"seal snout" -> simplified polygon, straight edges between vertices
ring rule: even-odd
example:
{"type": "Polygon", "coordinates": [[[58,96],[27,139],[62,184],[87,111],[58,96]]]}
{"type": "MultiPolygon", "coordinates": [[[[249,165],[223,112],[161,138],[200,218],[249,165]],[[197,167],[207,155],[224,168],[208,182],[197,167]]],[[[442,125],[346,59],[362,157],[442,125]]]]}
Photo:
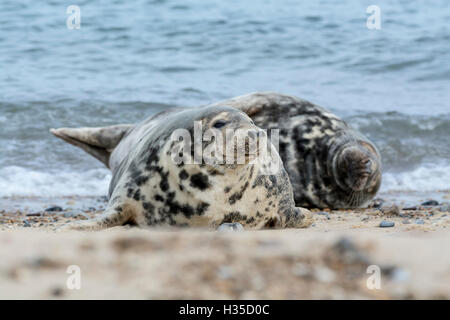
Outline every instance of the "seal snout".
{"type": "Polygon", "coordinates": [[[373,170],[372,169],[372,161],[370,158],[366,158],[361,160],[358,167],[355,170],[356,172],[361,178],[368,177],[372,174],[373,170]]]}
{"type": "Polygon", "coordinates": [[[374,178],[378,170],[377,160],[373,158],[372,153],[362,147],[353,145],[346,148],[340,153],[337,163],[336,172],[337,176],[342,184],[347,188],[354,191],[362,191],[371,185],[374,178]]]}

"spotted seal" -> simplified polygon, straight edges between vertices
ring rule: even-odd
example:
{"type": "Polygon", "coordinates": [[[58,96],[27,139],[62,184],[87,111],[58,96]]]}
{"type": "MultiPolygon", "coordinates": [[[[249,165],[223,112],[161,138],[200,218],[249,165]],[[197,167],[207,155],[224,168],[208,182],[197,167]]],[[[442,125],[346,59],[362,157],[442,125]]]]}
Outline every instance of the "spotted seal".
{"type": "MultiPolygon", "coordinates": [[[[259,146],[253,158],[249,152],[249,140],[262,141],[262,132],[244,112],[225,106],[171,109],[150,117],[135,125],[126,124],[99,128],[70,128],[50,129],[54,135],[81,148],[98,159],[111,169],[113,175],[109,190],[109,200],[106,211],[99,217],[66,225],[63,229],[96,230],[130,223],[140,226],[165,225],[186,226],[203,226],[218,227],[225,224],[241,223],[245,228],[256,229],[278,227],[308,227],[312,222],[310,212],[306,209],[295,207],[291,185],[278,153],[270,142],[265,142],[271,152],[262,152],[259,146]],[[239,130],[245,130],[248,135],[245,141],[245,158],[243,163],[217,163],[204,160],[188,163],[182,152],[186,142],[181,139],[173,139],[173,133],[177,130],[184,130],[195,137],[196,123],[200,123],[202,136],[208,130],[226,135],[230,132],[234,134],[239,130]],[[278,163],[278,172],[267,175],[263,168],[278,163]],[[263,156],[267,157],[261,161],[252,161],[263,156]]],[[[211,138],[200,142],[205,151],[215,139],[211,138]]],[[[188,145],[188,157],[195,157],[197,152],[192,145],[188,145]]],[[[238,148],[233,148],[235,154],[238,148]]]]}
{"type": "Polygon", "coordinates": [[[270,92],[264,93],[253,93],[218,102],[218,105],[225,105],[237,108],[247,113],[254,121],[256,125],[262,128],[279,128],[279,152],[292,183],[296,205],[303,207],[334,208],[345,208],[360,207],[364,205],[376,195],[381,183],[381,158],[376,146],[359,132],[351,128],[346,122],[327,110],[308,101],[292,96],[270,92]]]}

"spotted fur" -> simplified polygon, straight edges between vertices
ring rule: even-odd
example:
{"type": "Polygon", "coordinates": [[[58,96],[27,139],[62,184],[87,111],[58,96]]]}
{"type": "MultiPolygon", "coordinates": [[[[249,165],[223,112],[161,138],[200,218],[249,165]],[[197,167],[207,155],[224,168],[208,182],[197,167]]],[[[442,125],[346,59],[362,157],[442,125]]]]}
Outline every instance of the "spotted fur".
{"type": "MultiPolygon", "coordinates": [[[[103,215],[95,219],[67,225],[69,229],[100,229],[124,224],[128,222],[141,226],[165,225],[186,226],[204,226],[217,227],[221,224],[239,222],[246,228],[255,229],[279,227],[304,227],[312,224],[309,210],[295,207],[292,190],[288,176],[274,147],[270,144],[271,152],[266,155],[269,161],[274,160],[280,165],[277,173],[273,175],[262,175],[261,162],[249,162],[241,165],[178,164],[172,160],[172,151],[177,150],[177,142],[170,141],[170,136],[174,130],[182,128],[192,132],[194,121],[202,121],[204,131],[209,128],[218,119],[226,119],[232,129],[244,128],[256,131],[260,130],[246,114],[232,107],[215,107],[173,109],[151,117],[123,132],[120,140],[110,152],[108,165],[112,171],[113,175],[109,190],[109,206],[103,215]]],[[[57,135],[71,136],[72,129],[52,130],[57,135]]]]}
{"type": "Polygon", "coordinates": [[[353,129],[345,122],[327,110],[300,98],[271,92],[250,94],[222,101],[214,105],[225,105],[237,108],[247,113],[254,121],[256,125],[264,129],[279,129],[279,153],[290,178],[293,187],[296,206],[327,208],[344,208],[359,207],[365,204],[375,196],[381,184],[381,160],[380,155],[373,143],[361,134],[353,129]]]}

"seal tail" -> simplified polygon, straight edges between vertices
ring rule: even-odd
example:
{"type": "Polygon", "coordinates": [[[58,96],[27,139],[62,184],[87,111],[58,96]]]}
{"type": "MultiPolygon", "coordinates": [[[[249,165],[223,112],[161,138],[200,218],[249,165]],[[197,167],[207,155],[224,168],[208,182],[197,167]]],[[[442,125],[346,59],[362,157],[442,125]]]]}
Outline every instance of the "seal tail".
{"type": "Polygon", "coordinates": [[[59,138],[67,142],[80,148],[93,156],[104,164],[109,168],[109,160],[111,153],[121,140],[134,125],[129,124],[121,124],[112,126],[93,128],[66,128],[50,129],[50,132],[59,138]]]}

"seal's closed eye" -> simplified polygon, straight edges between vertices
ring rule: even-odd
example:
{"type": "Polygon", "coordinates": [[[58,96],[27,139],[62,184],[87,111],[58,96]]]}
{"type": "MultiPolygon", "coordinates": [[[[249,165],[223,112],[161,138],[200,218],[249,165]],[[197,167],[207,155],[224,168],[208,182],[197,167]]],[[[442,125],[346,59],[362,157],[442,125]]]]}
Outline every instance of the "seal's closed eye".
{"type": "Polygon", "coordinates": [[[223,120],[217,120],[213,125],[214,128],[219,128],[217,129],[221,128],[227,124],[227,121],[223,120]]]}

